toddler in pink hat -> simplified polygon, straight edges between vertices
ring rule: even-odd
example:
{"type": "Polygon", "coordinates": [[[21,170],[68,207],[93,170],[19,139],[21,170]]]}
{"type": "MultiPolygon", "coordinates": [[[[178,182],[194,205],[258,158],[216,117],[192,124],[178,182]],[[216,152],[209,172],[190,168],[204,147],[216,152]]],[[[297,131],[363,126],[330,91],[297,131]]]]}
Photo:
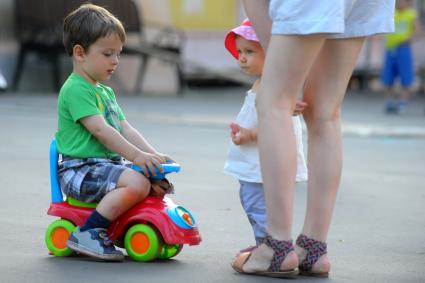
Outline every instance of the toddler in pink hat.
{"type": "MultiPolygon", "coordinates": [[[[234,58],[238,60],[239,65],[243,72],[249,75],[257,77],[257,79],[247,93],[242,107],[234,122],[230,124],[231,129],[228,155],[224,167],[224,173],[236,178],[240,184],[240,200],[253,230],[256,243],[254,245],[242,250],[242,252],[251,250],[263,242],[267,234],[266,228],[267,222],[266,209],[259,156],[257,145],[257,132],[258,122],[255,104],[256,96],[259,90],[265,57],[265,53],[261,45],[253,27],[247,18],[237,27],[228,32],[225,38],[224,44],[226,48],[234,58]]],[[[294,128],[297,144],[297,173],[295,181],[299,182],[307,180],[307,169],[303,151],[301,122],[298,116],[306,107],[306,103],[302,102],[298,102],[294,112],[293,121],[294,128]]]]}
{"type": "Polygon", "coordinates": [[[235,28],[228,32],[225,38],[225,46],[227,49],[232,55],[234,57],[237,59],[239,58],[236,44],[236,36],[240,36],[245,39],[259,43],[259,39],[258,39],[254,29],[251,24],[249,20],[250,19],[245,19],[241,24],[241,25],[235,28]]]}

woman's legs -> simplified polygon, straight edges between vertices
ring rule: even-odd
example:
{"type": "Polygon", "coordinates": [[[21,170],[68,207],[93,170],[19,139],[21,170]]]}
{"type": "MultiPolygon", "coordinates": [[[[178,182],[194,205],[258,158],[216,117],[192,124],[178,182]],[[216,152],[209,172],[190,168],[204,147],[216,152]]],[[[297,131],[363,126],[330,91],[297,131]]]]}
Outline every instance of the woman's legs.
{"type": "MultiPolygon", "coordinates": [[[[348,82],[356,63],[364,38],[353,38],[350,39],[327,40],[323,46],[314,63],[306,82],[304,92],[304,99],[309,105],[304,114],[308,130],[308,164],[309,168],[307,210],[302,234],[319,241],[326,242],[333,211],[336,196],[340,181],[342,165],[342,141],[340,127],[340,116],[341,106],[348,82]]],[[[329,271],[329,262],[325,254],[316,264],[316,269],[329,271]]],[[[298,255],[302,258],[303,254],[298,250],[298,255]]]]}
{"type": "MultiPolygon", "coordinates": [[[[292,226],[293,204],[293,194],[295,185],[296,165],[296,145],[292,122],[292,114],[294,109],[296,98],[300,92],[313,62],[325,40],[325,35],[299,36],[277,36],[273,35],[268,50],[261,85],[261,91],[257,98],[257,105],[259,117],[259,136],[258,140],[267,208],[268,218],[268,232],[274,238],[280,240],[292,240],[291,230],[292,226]]],[[[249,260],[244,266],[245,271],[263,270],[268,268],[273,252],[266,245],[260,245],[258,249],[253,252],[249,260]]],[[[295,252],[290,252],[280,268],[285,270],[297,267],[298,261],[295,252]]]]}
{"type": "Polygon", "coordinates": [[[291,240],[293,193],[295,185],[296,165],[296,147],[292,121],[292,115],[296,99],[300,93],[311,66],[325,39],[321,34],[313,36],[273,36],[268,51],[261,84],[261,92],[257,99],[257,105],[259,117],[259,139],[258,139],[268,214],[268,229],[270,234],[277,239],[286,240],[291,240]]]}
{"type": "MultiPolygon", "coordinates": [[[[309,106],[305,116],[308,125],[309,135],[309,189],[306,218],[303,230],[303,234],[320,241],[326,241],[340,179],[342,162],[340,124],[340,106],[350,77],[363,43],[363,38],[336,40],[326,40],[324,36],[317,35],[313,36],[273,36],[268,50],[265,68],[263,75],[261,93],[258,98],[259,126],[259,144],[268,213],[268,231],[275,239],[291,240],[294,183],[296,170],[295,139],[293,134],[291,117],[295,100],[308,76],[305,98],[309,106]]],[[[247,272],[266,268],[272,254],[269,248],[263,245],[254,252],[244,267],[247,272]]],[[[281,266],[282,270],[292,268],[297,259],[290,253],[281,266]]],[[[320,270],[329,269],[329,261],[324,255],[314,268],[320,270]]],[[[300,250],[300,257],[304,256],[300,250]]]]}

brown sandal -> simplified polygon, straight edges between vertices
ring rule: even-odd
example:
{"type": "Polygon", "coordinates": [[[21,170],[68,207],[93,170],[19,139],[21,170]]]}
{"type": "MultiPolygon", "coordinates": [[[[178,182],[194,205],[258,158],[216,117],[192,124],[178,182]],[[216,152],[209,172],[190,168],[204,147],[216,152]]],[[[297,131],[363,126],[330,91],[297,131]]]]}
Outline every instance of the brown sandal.
{"type": "Polygon", "coordinates": [[[238,255],[232,265],[233,269],[239,273],[251,275],[255,275],[272,277],[283,278],[295,278],[299,273],[298,268],[282,271],[280,269],[281,264],[289,253],[294,250],[293,246],[292,241],[281,241],[274,239],[268,235],[265,239],[264,243],[271,248],[274,252],[271,262],[270,266],[267,271],[263,271],[247,272],[243,270],[243,266],[249,259],[253,251],[245,252],[238,255]]]}
{"type": "Polygon", "coordinates": [[[150,195],[153,196],[157,196],[162,197],[166,194],[170,194],[174,193],[174,187],[172,183],[168,181],[169,180],[165,178],[160,180],[153,179],[149,180],[151,181],[151,186],[150,195]]]}
{"type": "Polygon", "coordinates": [[[316,277],[329,277],[329,272],[311,272],[313,266],[319,259],[322,255],[327,254],[327,244],[323,242],[318,241],[308,237],[302,234],[300,234],[296,241],[296,245],[306,250],[307,252],[306,256],[301,262],[299,266],[300,274],[305,276],[316,277]]]}

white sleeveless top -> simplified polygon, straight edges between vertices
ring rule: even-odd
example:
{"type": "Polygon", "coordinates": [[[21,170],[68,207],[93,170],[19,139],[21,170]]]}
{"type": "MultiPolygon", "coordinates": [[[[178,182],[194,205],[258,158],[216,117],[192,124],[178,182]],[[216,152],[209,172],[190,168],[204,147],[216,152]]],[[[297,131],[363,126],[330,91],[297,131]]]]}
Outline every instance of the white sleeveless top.
{"type": "MultiPolygon", "coordinates": [[[[224,168],[224,173],[232,176],[240,180],[248,182],[262,183],[262,178],[259,157],[258,147],[256,142],[253,142],[242,145],[235,145],[230,139],[228,153],[224,168]]],[[[255,105],[256,93],[251,90],[248,90],[244,103],[239,113],[236,118],[235,122],[244,128],[258,128],[258,120],[255,105]]],[[[294,133],[296,137],[297,151],[297,167],[296,182],[299,182],[307,180],[307,170],[306,163],[303,151],[302,134],[301,122],[299,116],[293,116],[294,133]]]]}

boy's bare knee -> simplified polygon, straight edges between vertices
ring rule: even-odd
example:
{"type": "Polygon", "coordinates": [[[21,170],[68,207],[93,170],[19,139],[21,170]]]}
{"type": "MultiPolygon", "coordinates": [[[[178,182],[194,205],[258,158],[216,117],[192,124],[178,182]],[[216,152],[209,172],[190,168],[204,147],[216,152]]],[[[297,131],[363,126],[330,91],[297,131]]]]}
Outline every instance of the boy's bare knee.
{"type": "Polygon", "coordinates": [[[128,187],[127,187],[130,192],[131,193],[135,196],[133,197],[139,201],[143,200],[149,193],[150,186],[130,186],[128,187]]]}
{"type": "Polygon", "coordinates": [[[127,187],[130,193],[132,193],[137,200],[141,200],[145,198],[148,194],[150,189],[150,183],[148,179],[142,176],[140,177],[142,178],[136,178],[130,183],[129,183],[127,187]]]}
{"type": "Polygon", "coordinates": [[[126,188],[127,193],[132,195],[133,198],[138,200],[142,200],[149,194],[150,186],[150,182],[146,177],[139,173],[132,170],[125,170],[119,180],[119,186],[122,187],[126,188]]]}

